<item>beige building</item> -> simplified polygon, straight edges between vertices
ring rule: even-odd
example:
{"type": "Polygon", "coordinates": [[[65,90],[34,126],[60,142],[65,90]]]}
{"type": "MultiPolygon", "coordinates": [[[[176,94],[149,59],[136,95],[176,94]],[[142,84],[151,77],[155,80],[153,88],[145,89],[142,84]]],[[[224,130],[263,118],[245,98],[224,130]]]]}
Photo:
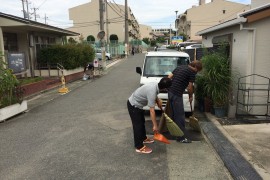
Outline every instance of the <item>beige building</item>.
{"type": "Polygon", "coordinates": [[[231,94],[228,114],[229,117],[233,117],[242,113],[253,115],[259,117],[258,115],[270,115],[269,93],[270,79],[270,60],[269,62],[270,53],[269,49],[270,45],[270,38],[269,34],[270,24],[270,3],[264,4],[263,0],[252,0],[252,6],[253,8],[245,12],[239,14],[237,18],[221,23],[198,32],[198,35],[202,36],[202,42],[205,47],[212,47],[216,44],[223,41],[228,43],[230,51],[230,62],[232,71],[239,75],[239,77],[246,77],[240,80],[241,84],[238,88],[238,83],[235,85],[233,93],[231,94]]]}
{"type": "Polygon", "coordinates": [[[140,32],[141,36],[140,36],[142,41],[143,38],[150,38],[151,40],[152,36],[151,33],[152,35],[152,27],[150,26],[145,25],[141,24],[140,25],[140,32]]]}
{"type": "MultiPolygon", "coordinates": [[[[97,42],[97,35],[100,30],[100,23],[99,0],[91,0],[91,2],[80,5],[69,9],[69,16],[70,20],[73,20],[73,26],[67,29],[80,33],[82,37],[86,40],[89,35],[94,36],[97,42]]],[[[104,4],[105,9],[104,16],[104,30],[106,34],[105,39],[108,41],[113,34],[118,36],[118,42],[124,42],[125,38],[125,6],[123,5],[112,3],[105,0],[104,4]]],[[[140,39],[140,27],[135,17],[130,8],[128,8],[128,22],[129,40],[136,39],[140,39]]],[[[77,41],[78,39],[80,37],[77,37],[77,41]]]]}
{"type": "Polygon", "coordinates": [[[245,11],[250,9],[250,5],[247,5],[233,2],[224,0],[213,0],[209,3],[205,3],[205,0],[199,0],[199,6],[194,6],[182,14],[180,14],[176,20],[176,27],[178,34],[183,33],[187,35],[189,40],[201,40],[201,36],[196,36],[195,34],[199,31],[226,21],[234,18],[237,17],[237,14],[245,11]]]}

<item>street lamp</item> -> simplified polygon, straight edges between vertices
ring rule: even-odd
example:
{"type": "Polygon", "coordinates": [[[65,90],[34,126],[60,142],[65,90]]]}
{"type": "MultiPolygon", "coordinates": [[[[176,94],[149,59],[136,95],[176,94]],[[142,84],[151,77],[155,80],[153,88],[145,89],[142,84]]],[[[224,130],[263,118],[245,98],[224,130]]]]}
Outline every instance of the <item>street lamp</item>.
{"type": "Polygon", "coordinates": [[[178,11],[175,11],[176,15],[175,25],[176,31],[176,37],[178,35],[177,32],[178,29],[177,16],[178,11]]]}

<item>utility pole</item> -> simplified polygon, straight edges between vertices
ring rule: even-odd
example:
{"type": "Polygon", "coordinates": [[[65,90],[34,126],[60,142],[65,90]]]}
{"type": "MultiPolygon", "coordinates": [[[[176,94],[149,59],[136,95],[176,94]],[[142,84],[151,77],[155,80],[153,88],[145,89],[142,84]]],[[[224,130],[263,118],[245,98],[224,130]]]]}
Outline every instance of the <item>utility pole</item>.
{"type": "MultiPolygon", "coordinates": [[[[99,0],[99,5],[100,17],[100,34],[104,34],[102,33],[101,32],[104,32],[104,2],[103,0],[99,0]]],[[[102,53],[102,65],[104,71],[106,68],[105,53],[104,38],[104,36],[100,36],[101,51],[102,53]]]]}
{"type": "Polygon", "coordinates": [[[35,21],[38,21],[36,20],[37,16],[36,11],[39,9],[37,8],[31,8],[35,11],[34,12],[35,21]]]}
{"type": "Polygon", "coordinates": [[[176,15],[175,25],[176,31],[176,36],[178,36],[178,32],[177,34],[178,28],[178,23],[177,18],[178,20],[177,15],[178,11],[175,11],[176,15]]]}
{"type": "Polygon", "coordinates": [[[46,21],[48,18],[46,15],[46,13],[45,13],[45,24],[47,24],[47,21],[46,21]]]}
{"type": "Polygon", "coordinates": [[[170,25],[169,34],[170,38],[169,41],[169,45],[171,45],[171,23],[170,25]]]}
{"type": "Polygon", "coordinates": [[[22,0],[23,11],[23,15],[24,19],[26,18],[26,14],[24,6],[24,0],[22,0]]]}
{"type": "Polygon", "coordinates": [[[99,4],[100,18],[100,31],[104,31],[104,15],[103,4],[103,0],[99,0],[99,4]]]}
{"type": "Polygon", "coordinates": [[[27,13],[28,21],[30,18],[29,14],[30,16],[28,5],[28,0],[24,0],[26,1],[27,9],[27,13]]]}
{"type": "Polygon", "coordinates": [[[109,25],[108,18],[108,10],[107,6],[108,8],[108,4],[107,0],[105,0],[106,5],[105,3],[106,7],[105,5],[106,11],[106,32],[107,46],[108,50],[109,48],[109,28],[108,23],[109,25]]]}
{"type": "Polygon", "coordinates": [[[125,53],[127,58],[128,52],[128,42],[129,44],[128,39],[128,9],[127,0],[125,0],[125,53]]]}

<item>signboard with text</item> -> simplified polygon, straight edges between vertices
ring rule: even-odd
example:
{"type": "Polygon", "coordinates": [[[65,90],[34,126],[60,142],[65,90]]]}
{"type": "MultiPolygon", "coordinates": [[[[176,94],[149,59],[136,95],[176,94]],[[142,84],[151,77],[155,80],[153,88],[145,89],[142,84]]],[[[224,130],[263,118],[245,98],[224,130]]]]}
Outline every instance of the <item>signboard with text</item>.
{"type": "Polygon", "coordinates": [[[180,43],[183,42],[183,36],[172,36],[171,40],[172,44],[174,44],[175,45],[180,43]]]}
{"type": "Polygon", "coordinates": [[[8,53],[8,67],[13,70],[13,73],[20,73],[26,71],[25,60],[25,54],[23,53],[8,53]]]}

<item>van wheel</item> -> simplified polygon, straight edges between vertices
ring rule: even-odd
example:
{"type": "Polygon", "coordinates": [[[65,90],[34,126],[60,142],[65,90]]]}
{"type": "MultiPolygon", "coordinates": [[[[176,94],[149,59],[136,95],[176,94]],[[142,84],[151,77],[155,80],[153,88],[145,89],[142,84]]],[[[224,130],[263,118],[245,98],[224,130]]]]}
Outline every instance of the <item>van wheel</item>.
{"type": "Polygon", "coordinates": [[[185,112],[185,117],[189,118],[192,114],[191,112],[185,112]]]}
{"type": "Polygon", "coordinates": [[[150,115],[150,111],[148,110],[144,110],[144,115],[150,115]]]}

